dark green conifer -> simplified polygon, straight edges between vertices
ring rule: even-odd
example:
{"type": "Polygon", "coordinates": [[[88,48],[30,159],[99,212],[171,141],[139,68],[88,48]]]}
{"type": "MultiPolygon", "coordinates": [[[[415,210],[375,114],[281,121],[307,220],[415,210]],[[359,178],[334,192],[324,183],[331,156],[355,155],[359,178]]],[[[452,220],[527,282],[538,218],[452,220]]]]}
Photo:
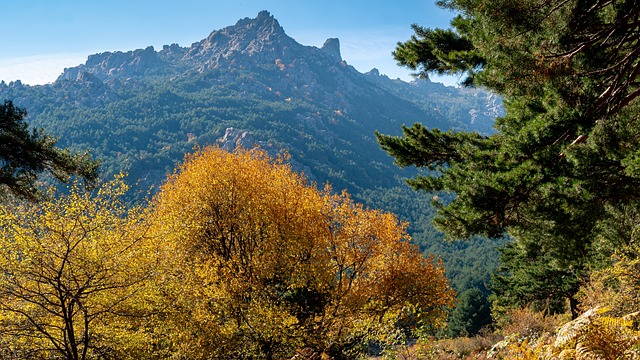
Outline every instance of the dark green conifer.
{"type": "Polygon", "coordinates": [[[459,13],[449,30],[433,30],[414,26],[415,34],[409,41],[399,44],[394,54],[399,63],[415,70],[425,78],[431,73],[465,75],[464,85],[487,87],[504,97],[507,113],[495,123],[496,133],[489,136],[467,133],[449,133],[416,125],[404,129],[403,138],[378,134],[379,144],[403,166],[416,165],[438,171],[409,181],[417,190],[454,192],[457,196],[451,203],[437,203],[436,225],[452,238],[465,238],[477,234],[495,237],[508,233],[516,242],[503,257],[507,271],[499,276],[498,295],[520,301],[524,299],[556,299],[560,295],[569,300],[574,316],[576,312],[574,295],[596,258],[602,257],[593,245],[602,221],[610,218],[611,210],[634,203],[640,196],[640,128],[639,124],[640,66],[640,5],[637,1],[565,0],[442,0],[439,4],[459,13]],[[543,267],[544,271],[527,271],[527,280],[542,285],[551,273],[566,273],[555,286],[521,287],[520,267],[543,267]],[[526,258],[516,272],[516,262],[526,258]]]}
{"type": "Polygon", "coordinates": [[[36,183],[39,175],[44,172],[48,172],[56,179],[60,181],[67,181],[71,175],[78,175],[90,182],[97,180],[99,162],[91,160],[87,154],[73,154],[67,149],[62,149],[55,146],[56,139],[49,135],[45,134],[43,130],[29,129],[25,119],[27,113],[25,109],[15,107],[11,100],[5,100],[4,104],[0,105],[0,195],[9,192],[24,199],[35,200],[40,196],[36,183]]]}

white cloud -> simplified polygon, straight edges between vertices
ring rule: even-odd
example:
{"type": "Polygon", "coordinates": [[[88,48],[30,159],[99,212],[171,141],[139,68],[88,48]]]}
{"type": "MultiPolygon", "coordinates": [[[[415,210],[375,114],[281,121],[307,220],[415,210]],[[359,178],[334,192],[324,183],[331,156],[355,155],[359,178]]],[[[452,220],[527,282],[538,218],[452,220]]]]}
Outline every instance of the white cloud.
{"type": "Polygon", "coordinates": [[[12,58],[4,59],[0,59],[0,80],[7,82],[18,80],[25,84],[34,85],[44,84],[53,82],[63,72],[64,68],[73,67],[85,62],[87,58],[87,54],[83,53],[69,53],[65,54],[56,54],[40,55],[12,58]]]}

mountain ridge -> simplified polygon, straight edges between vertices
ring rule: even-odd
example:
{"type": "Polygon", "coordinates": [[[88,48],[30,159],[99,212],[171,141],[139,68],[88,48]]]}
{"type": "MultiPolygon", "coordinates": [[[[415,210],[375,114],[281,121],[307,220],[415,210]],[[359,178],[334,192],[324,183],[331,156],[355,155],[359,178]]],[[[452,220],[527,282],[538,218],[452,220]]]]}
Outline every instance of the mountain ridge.
{"type": "MultiPolygon", "coordinates": [[[[421,122],[432,128],[488,131],[496,114],[486,111],[490,95],[477,96],[463,90],[421,80],[410,83],[390,79],[375,69],[363,75],[341,58],[339,39],[329,38],[321,48],[302,45],[287,35],[277,20],[268,11],[261,11],[256,18],[243,18],[234,25],[212,31],[207,37],[187,47],[166,44],[160,52],[151,47],[124,52],[107,52],[90,55],[84,64],[69,68],[52,84],[32,87],[16,83],[0,84],[0,96],[14,99],[15,103],[28,109],[35,125],[52,128],[64,145],[95,151],[105,162],[107,174],[122,171],[132,172],[134,176],[141,176],[137,159],[147,157],[130,155],[127,161],[117,160],[121,155],[139,152],[143,139],[159,137],[165,148],[180,148],[183,154],[195,145],[215,144],[229,126],[253,133],[257,140],[291,152],[310,178],[321,183],[328,182],[356,193],[366,188],[397,184],[397,176],[410,175],[396,168],[374,140],[374,131],[399,135],[403,123],[421,122]],[[207,108],[198,129],[185,114],[192,113],[194,108],[207,108]],[[451,105],[462,100],[475,107],[469,111],[463,106],[454,113],[451,105]],[[69,120],[84,113],[103,120],[69,120]],[[272,108],[257,115],[253,112],[256,107],[272,108]],[[125,136],[125,142],[115,142],[115,136],[125,136]],[[150,120],[159,124],[150,127],[150,120]],[[171,109],[160,109],[171,104],[171,109]]],[[[142,167],[153,173],[170,172],[183,155],[165,155],[159,170],[148,164],[142,167]]],[[[145,152],[158,152],[162,147],[146,145],[145,152]]]]}
{"type": "MultiPolygon", "coordinates": [[[[28,122],[60,138],[59,145],[89,152],[103,160],[104,177],[121,172],[129,173],[130,182],[146,189],[157,187],[184,157],[196,147],[218,144],[255,142],[273,154],[288,152],[293,165],[319,186],[330,183],[335,191],[347,190],[358,200],[370,206],[394,212],[403,220],[410,221],[414,240],[425,249],[431,249],[440,237],[429,222],[432,212],[427,195],[412,192],[401,179],[415,175],[416,169],[399,169],[376,142],[374,133],[400,134],[402,125],[420,122],[429,127],[490,132],[493,119],[499,112],[495,96],[478,90],[470,91],[421,80],[408,83],[397,79],[393,80],[375,70],[362,74],[341,58],[339,39],[330,39],[320,48],[297,44],[268,12],[260,12],[256,18],[241,19],[234,25],[212,32],[205,38],[187,47],[166,44],[159,52],[152,47],[125,52],[105,52],[89,56],[85,63],[68,69],[52,84],[31,86],[18,82],[0,83],[0,98],[13,100],[16,105],[29,111],[28,122]]],[[[478,255],[477,247],[469,252],[470,256],[478,255]]]]}
{"type": "Polygon", "coordinates": [[[209,69],[232,65],[241,67],[252,66],[258,63],[289,63],[295,60],[301,52],[312,52],[311,56],[323,56],[336,62],[341,62],[339,39],[329,38],[322,48],[301,45],[285,33],[281,25],[268,11],[263,10],[253,19],[247,17],[238,21],[235,25],[212,31],[207,37],[187,47],[181,47],[177,44],[166,45],[158,52],[153,46],[124,52],[117,51],[94,54],[89,56],[86,63],[75,67],[66,68],[56,81],[77,79],[81,73],[89,73],[103,80],[110,78],[125,78],[133,76],[158,75],[171,75],[175,76],[188,71],[196,71],[201,73],[209,69]]]}
{"type": "MultiPolygon", "coordinates": [[[[85,63],[66,69],[53,84],[31,87],[16,83],[0,84],[0,96],[12,97],[16,103],[29,109],[36,125],[52,125],[41,115],[58,110],[52,104],[68,107],[70,112],[57,117],[64,123],[69,116],[88,109],[100,111],[102,107],[131,101],[141,93],[164,89],[150,103],[144,100],[131,105],[138,109],[134,122],[144,122],[142,103],[151,110],[164,103],[173,102],[180,107],[197,92],[215,92],[218,98],[224,93],[238,103],[263,101],[297,109],[288,113],[286,122],[299,137],[311,136],[330,146],[342,141],[351,154],[363,153],[370,154],[368,162],[385,169],[363,179],[364,184],[370,176],[382,179],[392,166],[390,158],[379,149],[373,138],[373,132],[398,133],[404,120],[419,121],[433,127],[457,129],[473,125],[470,117],[468,123],[451,121],[431,103],[419,103],[439,92],[442,98],[460,99],[465,96],[460,89],[448,88],[430,82],[408,83],[381,75],[376,69],[363,75],[341,58],[339,39],[329,38],[321,48],[302,45],[287,35],[277,20],[267,11],[261,11],[256,18],[239,19],[235,25],[212,31],[208,36],[188,47],[181,47],[176,44],[166,45],[158,52],[151,46],[126,52],[107,52],[90,55],[85,63]],[[366,138],[366,151],[357,150],[350,142],[355,137],[366,138]],[[23,89],[33,92],[38,96],[20,96],[23,89]],[[43,100],[49,95],[49,101],[34,101],[34,97],[43,100]]],[[[216,127],[216,134],[198,134],[197,129],[190,129],[189,142],[204,144],[222,136],[224,129],[216,127]]],[[[63,123],[58,134],[65,143],[78,145],[78,139],[66,135],[63,123]]],[[[388,179],[382,182],[370,182],[369,185],[386,186],[396,181],[388,179]]],[[[217,98],[209,98],[207,105],[218,109],[217,98]]],[[[332,180],[332,176],[310,176],[323,182],[332,180]]],[[[296,148],[290,141],[284,141],[283,148],[296,148]]],[[[82,138],[85,148],[92,148],[91,143],[82,138]]],[[[209,121],[223,123],[222,119],[212,117],[209,121]]],[[[187,131],[179,127],[169,129],[175,132],[187,131]]],[[[226,127],[239,127],[231,121],[226,127]]],[[[102,153],[107,160],[114,155],[102,153]]],[[[351,189],[359,186],[352,180],[351,189]]],[[[241,106],[236,109],[241,113],[245,110],[241,106]]],[[[115,128],[127,125],[114,123],[115,128]]],[[[101,142],[113,142],[108,137],[101,142]]],[[[256,130],[249,126],[246,131],[256,130]]],[[[477,128],[487,131],[486,126],[477,128]]]]}

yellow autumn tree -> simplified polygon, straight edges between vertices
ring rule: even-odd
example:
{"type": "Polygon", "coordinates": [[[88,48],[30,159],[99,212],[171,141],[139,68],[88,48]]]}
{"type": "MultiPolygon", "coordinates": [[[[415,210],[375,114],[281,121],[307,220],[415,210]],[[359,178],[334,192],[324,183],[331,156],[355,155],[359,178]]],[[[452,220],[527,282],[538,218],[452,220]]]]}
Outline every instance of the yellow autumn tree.
{"type": "Polygon", "coordinates": [[[82,190],[80,186],[74,186],[66,196],[50,193],[49,199],[37,204],[29,203],[11,202],[0,205],[0,359],[127,359],[152,358],[160,353],[153,335],[153,321],[160,298],[154,285],[159,253],[158,242],[149,236],[149,225],[143,207],[130,207],[122,199],[127,188],[119,177],[91,193],[82,190]]]}
{"type": "Polygon", "coordinates": [[[370,341],[389,341],[402,331],[418,326],[437,326],[442,320],[443,310],[451,304],[453,295],[444,276],[442,264],[423,257],[416,247],[410,244],[405,228],[393,215],[367,209],[353,202],[346,194],[335,195],[328,189],[320,191],[291,169],[282,158],[275,160],[260,150],[229,152],[211,146],[190,155],[162,189],[156,199],[157,235],[175,246],[174,254],[177,261],[170,301],[174,314],[166,324],[173,335],[172,343],[177,356],[193,359],[213,358],[260,359],[287,358],[299,353],[314,357],[323,353],[340,359],[361,354],[370,341]]]}

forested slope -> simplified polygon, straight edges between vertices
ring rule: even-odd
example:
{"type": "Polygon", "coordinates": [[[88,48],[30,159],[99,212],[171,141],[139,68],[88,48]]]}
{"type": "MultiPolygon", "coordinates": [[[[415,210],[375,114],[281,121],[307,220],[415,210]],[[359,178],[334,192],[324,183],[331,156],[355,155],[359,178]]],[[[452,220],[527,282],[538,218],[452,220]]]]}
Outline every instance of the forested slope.
{"type": "Polygon", "coordinates": [[[494,118],[501,113],[501,102],[493,95],[477,90],[466,90],[420,80],[411,83],[390,79],[374,70],[361,74],[342,59],[338,39],[329,39],[322,48],[301,45],[287,35],[276,19],[262,11],[255,19],[241,19],[236,25],[212,32],[208,37],[187,47],[168,45],[157,51],[153,47],[127,52],[109,52],[91,55],[85,64],[68,69],[52,84],[31,87],[18,82],[0,83],[0,98],[13,100],[16,105],[27,109],[29,123],[59,137],[61,146],[89,152],[102,162],[101,169],[105,178],[122,171],[128,174],[127,182],[139,185],[138,191],[157,188],[185,155],[196,147],[216,144],[232,149],[240,141],[246,146],[254,143],[273,154],[289,152],[292,166],[322,188],[328,181],[336,192],[346,189],[358,200],[376,208],[392,211],[411,223],[410,230],[415,242],[427,252],[442,256],[456,288],[463,291],[472,283],[486,283],[497,258],[494,243],[443,244],[441,235],[431,226],[432,210],[425,195],[415,195],[402,180],[416,174],[416,169],[399,169],[376,142],[374,132],[399,134],[401,125],[419,122],[438,129],[475,130],[489,134],[494,118]],[[236,129],[226,137],[229,128],[236,129]]]}

